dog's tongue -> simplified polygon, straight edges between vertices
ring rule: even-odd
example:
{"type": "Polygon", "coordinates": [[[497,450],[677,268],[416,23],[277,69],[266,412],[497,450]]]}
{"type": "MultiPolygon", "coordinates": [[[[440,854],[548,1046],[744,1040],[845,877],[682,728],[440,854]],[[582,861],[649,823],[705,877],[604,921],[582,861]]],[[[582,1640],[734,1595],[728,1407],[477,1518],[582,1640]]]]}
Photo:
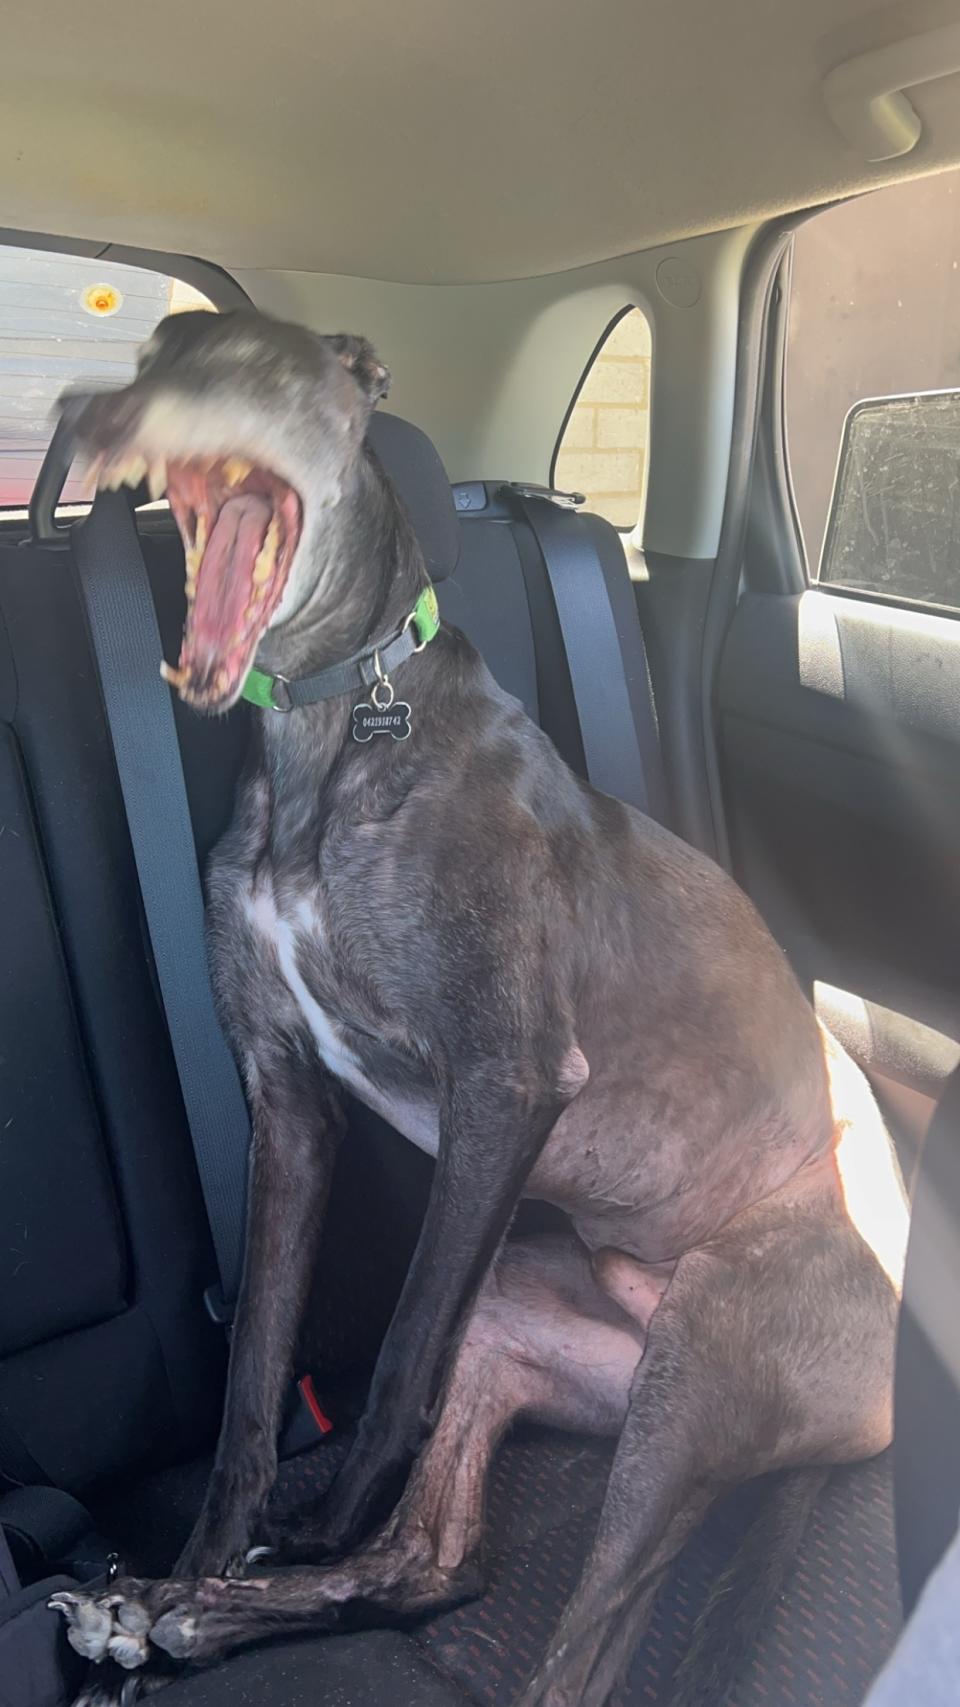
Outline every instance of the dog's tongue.
{"type": "Polygon", "coordinates": [[[188,623],[189,649],[199,660],[205,655],[222,654],[243,630],[245,617],[251,602],[255,560],[263,545],[272,515],[272,506],[264,495],[249,493],[227,499],[221,508],[204,550],[199,570],[196,592],[188,623]]]}

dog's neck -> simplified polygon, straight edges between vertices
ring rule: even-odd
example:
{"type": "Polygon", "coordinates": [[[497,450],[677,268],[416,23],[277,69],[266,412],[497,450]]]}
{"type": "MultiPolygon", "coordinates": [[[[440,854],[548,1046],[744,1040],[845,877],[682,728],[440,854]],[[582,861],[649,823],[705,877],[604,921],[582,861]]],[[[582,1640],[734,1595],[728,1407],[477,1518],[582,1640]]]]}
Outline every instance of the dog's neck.
{"type": "Polygon", "coordinates": [[[315,590],[293,618],[263,635],[256,661],[263,670],[295,679],[338,663],[396,631],[411,611],[427,579],[418,545],[394,492],[373,453],[368,449],[356,462],[352,480],[337,504],[326,511],[323,527],[312,546],[319,562],[315,590]]]}
{"type": "MultiPolygon", "coordinates": [[[[416,538],[376,457],[370,451],[359,460],[353,483],[330,513],[319,546],[325,559],[318,592],[290,622],[267,633],[258,651],[257,667],[293,680],[324,669],[372,646],[399,630],[428,581],[416,538]]],[[[322,701],[287,714],[258,710],[263,757],[271,794],[271,839],[280,847],[317,845],[314,832],[322,820],[324,786],[351,739],[353,707],[364,694],[359,687],[356,693],[322,701]]]]}

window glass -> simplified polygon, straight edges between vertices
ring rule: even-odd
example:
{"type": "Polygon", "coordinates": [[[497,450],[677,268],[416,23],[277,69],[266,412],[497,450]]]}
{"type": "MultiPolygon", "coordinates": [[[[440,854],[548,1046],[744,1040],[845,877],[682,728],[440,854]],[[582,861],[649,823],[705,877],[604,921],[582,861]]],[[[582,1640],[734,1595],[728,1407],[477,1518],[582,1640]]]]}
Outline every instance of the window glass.
{"type": "Polygon", "coordinates": [[[593,361],[566,423],[554,462],[553,481],[557,488],[585,493],[588,507],[621,529],[637,529],[642,522],[647,474],[651,352],[650,327],[642,311],[633,307],[614,323],[593,361]]]}
{"type": "MultiPolygon", "coordinates": [[[[0,508],[26,508],[55,422],[54,404],[61,391],[72,385],[111,386],[125,383],[133,376],[137,349],[166,314],[192,308],[214,309],[206,297],[178,280],[139,268],[30,249],[0,247],[0,508]]],[[[89,496],[79,475],[72,475],[63,493],[64,503],[75,503],[89,496]]]]}
{"type": "Polygon", "coordinates": [[[786,435],[791,473],[811,576],[827,582],[905,599],[960,606],[960,490],[960,400],[950,394],[960,389],[960,173],[954,172],[887,188],[821,213],[800,228],[795,239],[785,390],[786,435]]]}

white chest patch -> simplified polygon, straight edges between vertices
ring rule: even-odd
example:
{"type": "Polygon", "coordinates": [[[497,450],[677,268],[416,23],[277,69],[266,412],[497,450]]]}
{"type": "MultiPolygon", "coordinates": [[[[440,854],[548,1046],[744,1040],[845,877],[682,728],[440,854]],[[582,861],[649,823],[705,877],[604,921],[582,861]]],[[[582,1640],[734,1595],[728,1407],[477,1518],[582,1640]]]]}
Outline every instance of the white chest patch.
{"type": "Polygon", "coordinates": [[[310,991],[301,972],[298,957],[298,943],[307,938],[315,948],[323,942],[323,920],[308,901],[298,900],[289,916],[279,914],[272,890],[262,885],[245,898],[245,912],[255,931],[274,946],[282,975],[314,1039],[318,1054],[330,1072],[350,1088],[365,1104],[379,1114],[419,1148],[435,1156],[438,1148],[438,1121],[435,1106],[382,1091],[367,1078],[357,1058],[344,1040],[341,1030],[310,991]]]}

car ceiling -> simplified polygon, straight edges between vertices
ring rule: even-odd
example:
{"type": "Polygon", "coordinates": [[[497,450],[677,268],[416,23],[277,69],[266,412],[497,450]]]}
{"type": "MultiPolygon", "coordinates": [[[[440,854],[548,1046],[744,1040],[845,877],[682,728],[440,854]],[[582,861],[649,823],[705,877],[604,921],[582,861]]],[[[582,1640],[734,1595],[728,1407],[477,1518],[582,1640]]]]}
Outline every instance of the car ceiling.
{"type": "Polygon", "coordinates": [[[205,256],[230,268],[285,268],[418,283],[500,280],[556,272],[833,197],[960,160],[960,78],[941,78],[910,94],[924,124],[919,146],[902,159],[871,166],[843,138],[825,109],[823,74],[850,56],[960,17],[956,0],[918,0],[881,11],[864,0],[464,0],[277,0],[244,8],[229,0],[187,0],[91,9],[70,0],[38,0],[5,13],[0,148],[3,223],[21,229],[205,256]]]}

